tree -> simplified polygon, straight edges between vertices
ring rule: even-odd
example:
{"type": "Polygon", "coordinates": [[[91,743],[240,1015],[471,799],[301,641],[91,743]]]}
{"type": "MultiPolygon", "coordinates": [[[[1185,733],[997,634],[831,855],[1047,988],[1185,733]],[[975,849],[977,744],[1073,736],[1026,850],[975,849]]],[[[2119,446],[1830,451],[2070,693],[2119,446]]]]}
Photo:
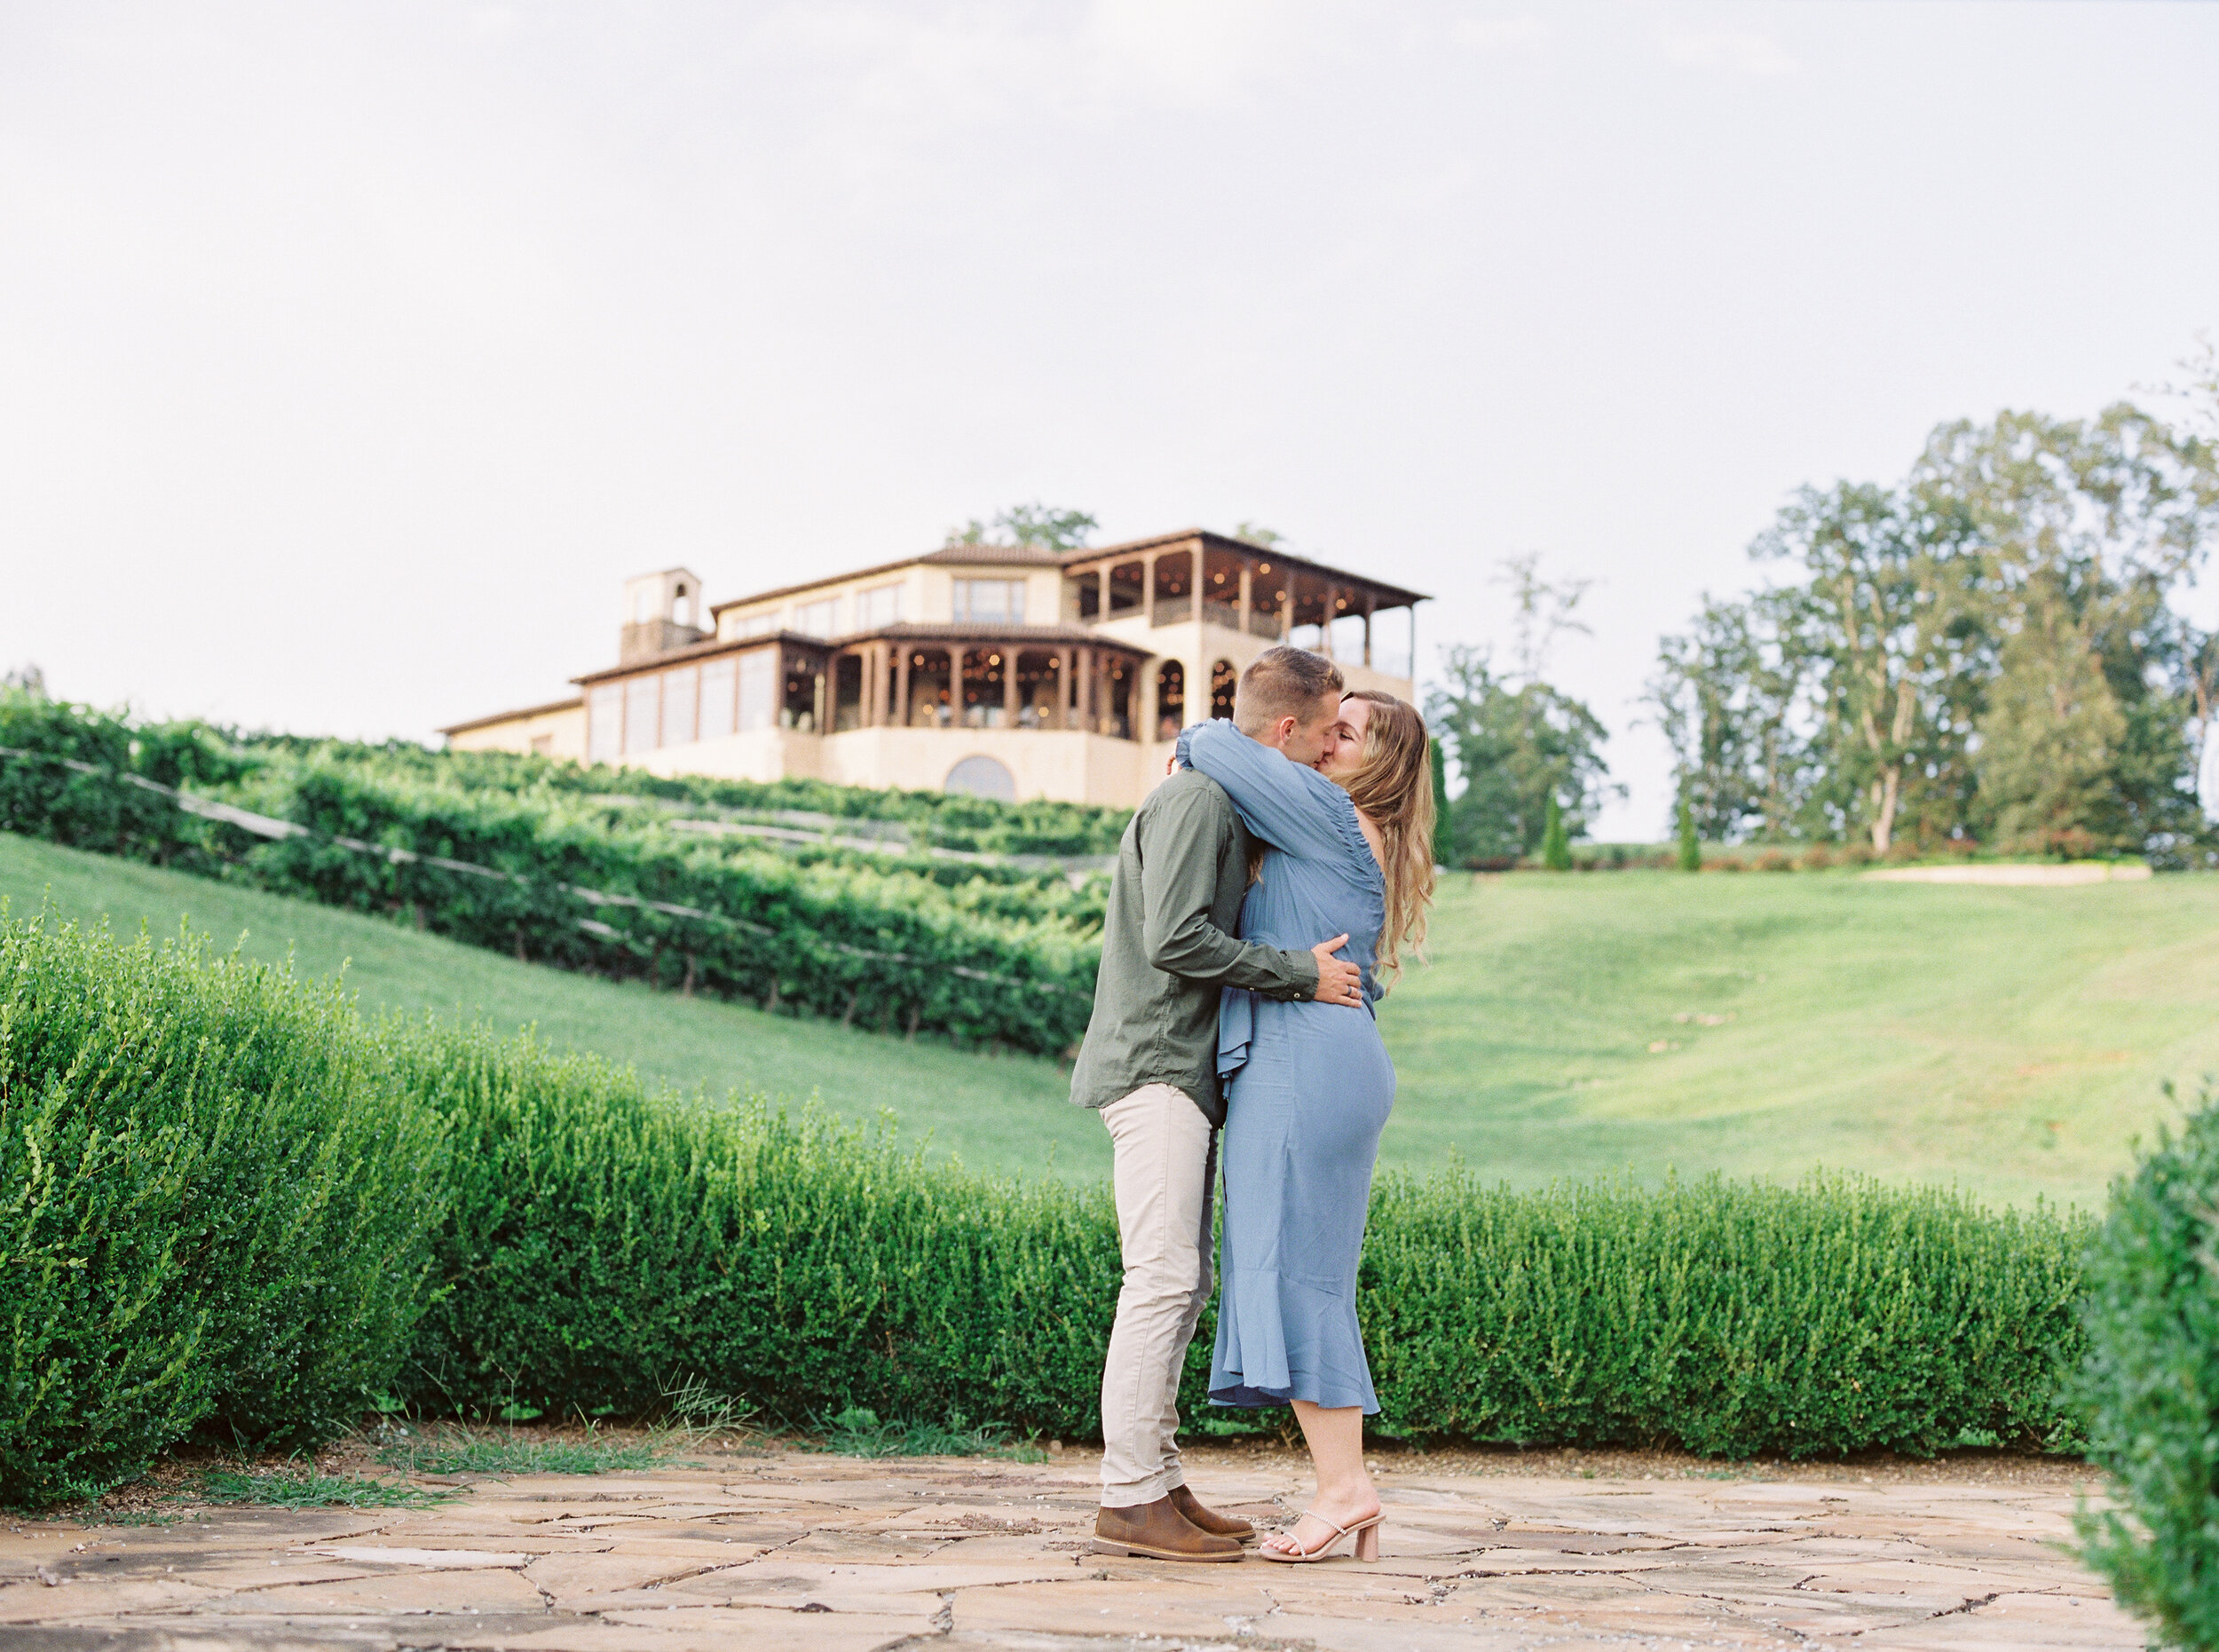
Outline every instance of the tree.
{"type": "Polygon", "coordinates": [[[1701,850],[1695,829],[1694,816],[1684,789],[1677,803],[1677,868],[1682,872],[1695,873],[1702,870],[1701,850]]]}
{"type": "Polygon", "coordinates": [[[1007,508],[985,523],[973,518],[960,528],[950,528],[944,542],[948,546],[1009,542],[1057,551],[1082,549],[1100,525],[1091,514],[1073,510],[1053,509],[1037,502],[1007,508]]]}
{"type": "Polygon", "coordinates": [[[1435,815],[1433,854],[1436,865],[1444,866],[1457,865],[1455,826],[1452,819],[1447,784],[1447,765],[1441,740],[1436,737],[1429,739],[1429,758],[1435,815]]]}
{"type": "Polygon", "coordinates": [[[2010,848],[2167,851],[2205,833],[2196,787],[2199,665],[2205,641],[2169,608],[2168,593],[2193,574],[2219,530],[2219,445],[2122,402],[2084,422],[2006,411],[1986,426],[1960,421],[1936,431],[1911,478],[1912,492],[1962,514],[1985,626],[1994,638],[1993,678],[1976,725],[1978,797],[1968,828],[2010,848]]]}
{"type": "Polygon", "coordinates": [[[1877,486],[1844,482],[1827,491],[1805,487],[1750,549],[1757,558],[1795,562],[1808,581],[1800,603],[1775,606],[1798,611],[1781,642],[1807,668],[1821,714],[1815,733],[1844,828],[1866,831],[1875,851],[1889,850],[1907,790],[1947,765],[1942,747],[1962,742],[1969,723],[1955,714],[1968,653],[1979,630],[1968,591],[1970,562],[1960,552],[1965,514],[1954,502],[1877,486]]]}
{"type": "Polygon", "coordinates": [[[1747,835],[1786,836],[1816,824],[1830,836],[1824,788],[1827,777],[1816,740],[1823,715],[1812,681],[1813,662],[1804,639],[1805,603],[1799,591],[1765,591],[1743,602],[1723,602],[1707,597],[1690,630],[1660,639],[1659,671],[1647,686],[1647,697],[1680,761],[1679,798],[1702,839],[1731,843],[1747,835]]]}
{"type": "Polygon", "coordinates": [[[1544,866],[1550,871],[1565,872],[1572,870],[1573,862],[1561,812],[1556,797],[1552,794],[1547,797],[1541,854],[1544,866]]]}
{"type": "Polygon", "coordinates": [[[1591,628],[1573,616],[1593,581],[1588,580],[1544,581],[1538,573],[1539,552],[1534,551],[1501,560],[1493,582],[1511,587],[1515,644],[1519,676],[1530,684],[1545,676],[1548,652],[1557,635],[1567,630],[1591,636],[1591,628]]]}
{"type": "Polygon", "coordinates": [[[1607,733],[1586,706],[1544,683],[1528,682],[1518,687],[1495,672],[1488,649],[1454,644],[1442,652],[1442,681],[1427,695],[1426,715],[1464,784],[1450,808],[1457,851],[1466,863],[1508,862],[1533,854],[1542,841],[1550,799],[1560,801],[1567,839],[1585,834],[1590,816],[1609,794],[1623,790],[1607,782],[1607,769],[1599,751],[1607,733]]]}
{"type": "Polygon", "coordinates": [[[1285,536],[1270,528],[1248,520],[1243,520],[1235,526],[1231,536],[1244,542],[1266,549],[1275,549],[1285,541],[1285,536]]]}
{"type": "Polygon", "coordinates": [[[46,699],[46,685],[42,668],[34,662],[0,673],[0,690],[11,689],[19,691],[36,699],[46,699]]]}
{"type": "Polygon", "coordinates": [[[2193,786],[2219,672],[2210,643],[2171,611],[2168,594],[2197,567],[2219,525],[2219,446],[2122,403],[2084,423],[2005,412],[1986,425],[1962,421],[1939,427],[1902,485],[1843,484],[1800,492],[1750,548],[1757,560],[1792,564],[1797,577],[1737,602],[1708,599],[1688,632],[1663,638],[1650,697],[1681,761],[1681,798],[1704,836],[1832,837],[1861,832],[1882,851],[1906,834],[1922,843],[1970,836],[2017,848],[2131,849],[2164,855],[2205,831],[2193,786]]]}

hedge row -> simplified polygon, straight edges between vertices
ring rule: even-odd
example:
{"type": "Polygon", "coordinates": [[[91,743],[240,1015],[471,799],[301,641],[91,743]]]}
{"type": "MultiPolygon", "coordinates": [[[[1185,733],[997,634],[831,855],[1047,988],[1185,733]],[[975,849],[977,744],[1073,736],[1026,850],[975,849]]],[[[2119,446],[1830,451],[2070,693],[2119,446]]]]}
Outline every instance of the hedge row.
{"type": "Polygon", "coordinates": [[[2219,1107],[2207,1091],[2177,1137],[2162,1136],[2132,1174],[2115,1186],[2102,1241],[2092,1253],[2086,1318],[2089,1350],[2078,1395],[2089,1419],[2090,1456],[2115,1476],[2113,1506],[2082,1512],[2080,1522],[2089,1562],[2112,1581],[2122,1604],[2156,1624],[2162,1644],[2194,1648],[2219,1647],[2219,1107]]]}
{"type": "Polygon", "coordinates": [[[912,1034],[921,1029],[1047,1054],[1064,1053],[1085,1032],[1100,946],[1086,921],[1099,913],[1058,881],[1023,892],[991,886],[952,892],[918,873],[842,860],[807,864],[742,842],[702,838],[559,786],[524,791],[416,779],[413,771],[440,761],[428,754],[240,749],[191,724],[147,729],[21,694],[0,694],[0,746],[39,755],[0,760],[0,828],[217,875],[414,923],[430,931],[529,960],[732,997],[912,1034]],[[40,758],[72,758],[294,822],[312,834],[270,842],[240,826],[188,813],[158,793],[40,758]],[[504,876],[479,876],[428,858],[493,869],[504,876]]]}
{"type": "Polygon", "coordinates": [[[845,786],[803,778],[758,783],[700,776],[654,776],[644,771],[577,763],[514,754],[433,752],[399,741],[375,747],[286,736],[249,736],[242,743],[255,753],[281,753],[298,759],[381,758],[423,780],[512,792],[544,786],[592,798],[620,795],[743,811],[802,811],[847,819],[899,822],[921,842],[956,850],[1016,855],[1097,856],[1113,854],[1131,811],[1045,799],[1011,804],[967,794],[845,786]]]}
{"type": "MultiPolygon", "coordinates": [[[[645,1095],[628,1074],[478,1034],[422,1033],[405,1063],[458,1137],[454,1245],[436,1271],[457,1282],[420,1346],[423,1399],[484,1410],[519,1398],[544,1411],[643,1408],[671,1380],[696,1374],[791,1421],[865,1404],[884,1415],[980,1417],[1062,1437],[1099,1435],[1098,1383],[1119,1278],[1115,1217],[1106,1192],[954,1178],[818,1119],[677,1108],[645,1095]]],[[[2055,1447],[2071,1434],[2057,1394],[2059,1351],[2073,1349],[2085,1223],[2049,1212],[1991,1213],[1953,1193],[1819,1176],[1795,1189],[1723,1182],[1512,1192],[1453,1172],[1423,1180],[1386,1175],[1377,1190],[1358,1298],[1388,1436],[1515,1442],[1673,1443],[1709,1454],[1831,1454],[1879,1447],[1925,1453],[1959,1443],[2055,1447]]],[[[1192,1351],[1181,1404],[1190,1419],[1206,1419],[1207,1319],[1192,1351]]],[[[1252,1420],[1219,1411],[1221,1432],[1252,1420]]]]}
{"type": "Polygon", "coordinates": [[[266,968],[205,953],[195,941],[115,945],[103,937],[0,921],[0,1501],[36,1504],[93,1492],[138,1473],[154,1452],[198,1427],[228,1439],[296,1444],[330,1436],[359,1417],[365,1396],[395,1382],[424,1301],[430,1238],[446,1212],[445,1124],[397,1081],[387,1049],[364,1030],[334,987],[301,987],[266,968]]]}
{"type": "MultiPolygon", "coordinates": [[[[435,1411],[644,1412],[690,1379],[801,1424],[857,1405],[920,1421],[964,1416],[1072,1439],[1097,1435],[1099,1377],[1118,1283],[1115,1219],[1106,1190],[980,1180],[936,1167],[825,1119],[650,1095],[628,1072],[483,1032],[391,1024],[367,1032],[327,993],[238,961],[0,919],[0,1294],[10,1331],[0,1421],[0,1501],[40,1502],[121,1479],[194,1427],[294,1441],[331,1434],[373,1394],[397,1392],[435,1411]]],[[[1954,1195],[1820,1178],[1793,1189],[1711,1181],[1647,1191],[1627,1186],[1514,1193],[1454,1174],[1380,1182],[1358,1298],[1389,1435],[1423,1439],[1676,1445],[1726,1455],[2060,1444],[2073,1434],[2057,1374],[2082,1347],[2073,1316],[2086,1224],[2048,1210],[1994,1215],[1954,1195]]],[[[1201,1391],[1212,1327],[1204,1321],[1181,1397],[1192,1426],[1222,1433],[1275,1425],[1275,1417],[1210,1411],[1201,1391]]]]}

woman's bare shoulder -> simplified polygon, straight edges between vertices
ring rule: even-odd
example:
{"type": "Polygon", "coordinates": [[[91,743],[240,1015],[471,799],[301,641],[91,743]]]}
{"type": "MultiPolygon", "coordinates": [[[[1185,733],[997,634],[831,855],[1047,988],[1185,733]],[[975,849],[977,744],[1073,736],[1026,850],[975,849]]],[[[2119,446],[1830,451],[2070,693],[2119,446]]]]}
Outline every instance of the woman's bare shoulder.
{"type": "Polygon", "coordinates": [[[1380,829],[1370,815],[1361,808],[1355,808],[1354,811],[1359,826],[1375,860],[1384,868],[1384,840],[1380,829]]]}

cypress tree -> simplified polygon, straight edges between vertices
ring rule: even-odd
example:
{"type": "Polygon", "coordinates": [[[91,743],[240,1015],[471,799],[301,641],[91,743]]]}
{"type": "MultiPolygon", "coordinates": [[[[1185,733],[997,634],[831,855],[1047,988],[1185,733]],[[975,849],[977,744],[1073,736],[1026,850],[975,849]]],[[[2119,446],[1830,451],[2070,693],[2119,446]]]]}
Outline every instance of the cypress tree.
{"type": "Polygon", "coordinates": [[[1542,852],[1543,863],[1548,870],[1561,872],[1572,870],[1573,861],[1557,797],[1552,793],[1547,798],[1542,852]]]}
{"type": "Polygon", "coordinates": [[[1450,817],[1442,749],[1440,740],[1436,738],[1428,741],[1433,800],[1436,814],[1433,839],[1433,855],[1436,864],[1444,866],[1455,865],[1455,834],[1450,817]]]}
{"type": "Polygon", "coordinates": [[[1702,866],[1701,851],[1689,804],[1684,793],[1678,802],[1678,869],[1684,872],[1700,872],[1702,866]]]}

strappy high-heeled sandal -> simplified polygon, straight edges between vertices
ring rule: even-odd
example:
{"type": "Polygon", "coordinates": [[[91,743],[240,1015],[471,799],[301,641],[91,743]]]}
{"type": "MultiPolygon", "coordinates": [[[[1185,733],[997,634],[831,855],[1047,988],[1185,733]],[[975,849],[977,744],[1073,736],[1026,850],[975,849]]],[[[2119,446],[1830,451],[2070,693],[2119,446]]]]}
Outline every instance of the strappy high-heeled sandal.
{"type": "Polygon", "coordinates": [[[1255,1552],[1263,1560],[1289,1563],[1314,1563],[1338,1557],[1331,1553],[1343,1537],[1354,1536],[1353,1558],[1362,1562],[1378,1560],[1379,1537],[1384,1511],[1345,1528],[1312,1511],[1304,1512],[1331,1528],[1331,1534],[1310,1548],[1281,1549],[1267,1542],[1259,1545],[1255,1552]]]}

